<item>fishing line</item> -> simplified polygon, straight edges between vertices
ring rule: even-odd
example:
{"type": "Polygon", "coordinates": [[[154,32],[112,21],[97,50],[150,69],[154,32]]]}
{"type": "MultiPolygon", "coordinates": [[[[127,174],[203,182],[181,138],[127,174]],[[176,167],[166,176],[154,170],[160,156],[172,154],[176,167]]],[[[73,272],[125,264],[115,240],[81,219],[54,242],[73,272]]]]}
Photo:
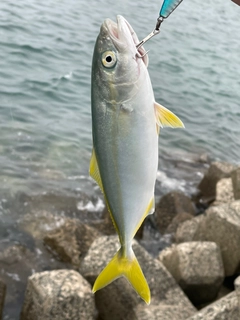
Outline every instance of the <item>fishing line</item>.
{"type": "Polygon", "coordinates": [[[138,50],[140,47],[154,36],[160,33],[160,27],[162,23],[178,6],[183,0],[164,0],[164,1],[161,8],[159,12],[159,16],[154,30],[138,44],[137,43],[136,47],[138,50]]]}

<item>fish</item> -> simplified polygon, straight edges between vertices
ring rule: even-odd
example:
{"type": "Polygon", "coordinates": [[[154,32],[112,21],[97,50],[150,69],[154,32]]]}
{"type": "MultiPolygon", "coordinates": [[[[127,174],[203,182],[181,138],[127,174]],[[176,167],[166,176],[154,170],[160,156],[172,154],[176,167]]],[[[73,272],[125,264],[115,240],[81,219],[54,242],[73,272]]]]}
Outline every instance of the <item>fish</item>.
{"type": "Polygon", "coordinates": [[[139,42],[138,37],[131,26],[124,17],[117,15],[117,23],[108,18],[102,24],[95,44],[92,62],[91,91],[92,126],[93,148],[89,170],[91,176],[98,184],[104,196],[107,207],[118,235],[121,247],[96,279],[92,291],[94,292],[106,286],[119,277],[123,276],[129,281],[133,288],[148,305],[151,298],[150,289],[132,248],[132,239],[143,222],[146,216],[153,213],[155,209],[154,190],[158,166],[158,139],[160,127],[184,127],[182,121],[174,114],[166,108],[155,102],[152,86],[148,71],[148,54],[142,46],[138,50],[136,46],[139,42]]]}

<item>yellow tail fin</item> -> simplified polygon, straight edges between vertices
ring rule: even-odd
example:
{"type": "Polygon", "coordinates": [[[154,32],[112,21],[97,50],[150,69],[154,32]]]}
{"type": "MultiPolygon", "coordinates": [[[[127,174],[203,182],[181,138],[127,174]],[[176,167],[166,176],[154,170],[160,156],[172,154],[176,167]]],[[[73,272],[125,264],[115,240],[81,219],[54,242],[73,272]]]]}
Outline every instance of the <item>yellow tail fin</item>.
{"type": "Polygon", "coordinates": [[[138,262],[132,250],[132,255],[131,259],[122,256],[121,248],[100,274],[96,280],[92,289],[93,293],[102,288],[106,286],[116,279],[122,276],[126,277],[126,278],[131,284],[135,290],[144,301],[148,304],[150,304],[150,299],[151,299],[149,287],[138,262]]]}

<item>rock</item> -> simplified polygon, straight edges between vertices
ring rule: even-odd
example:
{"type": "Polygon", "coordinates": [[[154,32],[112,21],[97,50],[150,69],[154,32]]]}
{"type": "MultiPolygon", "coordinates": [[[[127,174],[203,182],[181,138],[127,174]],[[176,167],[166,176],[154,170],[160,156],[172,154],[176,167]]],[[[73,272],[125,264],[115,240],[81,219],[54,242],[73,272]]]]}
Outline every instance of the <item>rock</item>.
{"type": "Polygon", "coordinates": [[[231,177],[231,172],[234,170],[235,166],[231,164],[223,162],[212,162],[210,166],[207,173],[205,174],[198,187],[202,194],[203,198],[205,198],[204,202],[205,201],[211,201],[215,199],[216,195],[216,185],[219,180],[223,178],[227,178],[231,177]]]}
{"type": "Polygon", "coordinates": [[[220,205],[224,203],[228,203],[234,201],[233,187],[232,180],[231,178],[226,178],[219,180],[216,185],[216,199],[213,205],[220,205]]]}
{"type": "Polygon", "coordinates": [[[25,247],[21,245],[14,245],[7,248],[2,252],[0,252],[0,263],[4,263],[4,264],[9,266],[15,264],[22,261],[22,259],[25,264],[26,262],[26,261],[31,259],[34,255],[32,254],[30,250],[25,247]]]}
{"type": "Polygon", "coordinates": [[[58,215],[53,214],[50,212],[46,210],[41,210],[39,211],[34,211],[34,213],[29,213],[25,214],[23,219],[21,220],[19,225],[20,229],[21,229],[30,234],[34,239],[38,239],[42,240],[45,235],[50,231],[56,229],[54,228],[59,227],[64,224],[65,220],[65,218],[61,217],[58,215]]]}
{"type": "Polygon", "coordinates": [[[25,298],[20,318],[22,320],[62,320],[85,319],[94,320],[96,316],[96,312],[94,302],[94,298],[89,284],[78,272],[71,270],[56,270],[37,273],[29,277],[25,294],[25,298]]]}
{"type": "Polygon", "coordinates": [[[225,204],[217,207],[212,207],[207,210],[206,215],[205,222],[203,227],[206,241],[212,241],[216,243],[219,247],[222,255],[225,272],[225,276],[230,276],[235,274],[239,270],[240,258],[240,252],[239,248],[240,238],[240,201],[234,201],[229,204],[225,204]]]}
{"type": "Polygon", "coordinates": [[[238,302],[239,312],[239,320],[240,318],[240,276],[236,278],[234,283],[236,295],[237,295],[238,302]]]}
{"type": "Polygon", "coordinates": [[[224,278],[224,272],[222,259],[220,250],[214,242],[188,242],[186,243],[178,244],[164,250],[160,253],[159,259],[164,265],[187,295],[194,304],[199,304],[211,301],[216,297],[224,278]]]}
{"type": "MultiPolygon", "coordinates": [[[[180,289],[173,278],[162,264],[158,260],[154,259],[134,240],[133,243],[133,249],[138,259],[140,265],[145,275],[151,291],[152,299],[151,304],[156,305],[173,305],[180,310],[184,309],[189,316],[194,313],[195,309],[187,298],[180,289]]],[[[95,297],[97,307],[101,317],[105,320],[112,319],[116,320],[125,319],[131,313],[132,319],[136,319],[135,307],[141,305],[147,309],[148,307],[136,293],[126,279],[121,277],[106,287],[96,292],[95,297]]],[[[83,260],[80,267],[80,273],[93,285],[96,278],[102,270],[112,258],[119,248],[118,236],[104,236],[95,240],[91,246],[87,254],[83,260]]]]}
{"type": "Polygon", "coordinates": [[[233,187],[234,198],[237,200],[239,200],[240,198],[240,167],[237,168],[237,169],[232,172],[231,176],[233,187]]]}
{"type": "Polygon", "coordinates": [[[140,304],[135,307],[133,311],[128,314],[124,320],[178,320],[185,320],[189,315],[189,311],[187,307],[186,310],[183,306],[180,310],[178,306],[161,304],[159,305],[155,305],[151,303],[150,305],[146,307],[145,305],[140,304]]]}
{"type": "Polygon", "coordinates": [[[205,215],[203,214],[193,218],[190,220],[184,222],[178,226],[174,239],[176,243],[179,243],[193,241],[204,241],[204,237],[203,232],[204,232],[203,228],[203,224],[205,220],[205,215]]]}
{"type": "Polygon", "coordinates": [[[192,215],[188,213],[182,212],[183,213],[178,213],[173,219],[172,221],[168,226],[165,232],[166,234],[170,234],[175,233],[179,225],[188,220],[190,220],[194,217],[192,215]]]}
{"type": "Polygon", "coordinates": [[[80,222],[79,220],[75,219],[66,219],[64,224],[53,230],[48,233],[44,238],[44,244],[57,256],[60,261],[72,263],[75,267],[79,266],[81,260],[86,253],[94,239],[95,239],[101,235],[96,229],[80,222]]]}
{"type": "Polygon", "coordinates": [[[0,320],[2,319],[2,316],[4,304],[6,293],[6,287],[5,283],[1,280],[0,281],[0,320]]]}
{"type": "Polygon", "coordinates": [[[189,320],[239,320],[238,300],[235,292],[233,292],[202,309],[194,315],[186,319],[189,320]]]}
{"type": "Polygon", "coordinates": [[[156,207],[155,212],[155,220],[160,232],[163,233],[165,232],[168,226],[176,215],[180,213],[188,213],[192,215],[196,212],[190,198],[188,197],[183,193],[174,191],[167,194],[162,197],[156,207]]]}
{"type": "Polygon", "coordinates": [[[185,222],[178,227],[176,234],[176,242],[191,241],[211,241],[216,243],[219,247],[221,251],[225,272],[225,276],[230,276],[235,274],[239,271],[240,259],[240,252],[239,248],[240,238],[240,200],[218,206],[213,206],[206,210],[205,214],[196,218],[185,222]]]}

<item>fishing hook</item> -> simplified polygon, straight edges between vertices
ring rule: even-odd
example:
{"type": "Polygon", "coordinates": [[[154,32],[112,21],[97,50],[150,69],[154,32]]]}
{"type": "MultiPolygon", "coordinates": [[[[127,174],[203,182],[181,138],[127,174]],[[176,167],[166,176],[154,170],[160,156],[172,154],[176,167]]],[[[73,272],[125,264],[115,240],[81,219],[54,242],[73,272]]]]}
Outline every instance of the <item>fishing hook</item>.
{"type": "Polygon", "coordinates": [[[164,20],[165,19],[161,16],[159,16],[159,19],[158,17],[157,22],[155,28],[152,32],[136,45],[136,48],[139,49],[141,47],[149,40],[154,36],[160,33],[160,28],[161,24],[164,20]]]}

